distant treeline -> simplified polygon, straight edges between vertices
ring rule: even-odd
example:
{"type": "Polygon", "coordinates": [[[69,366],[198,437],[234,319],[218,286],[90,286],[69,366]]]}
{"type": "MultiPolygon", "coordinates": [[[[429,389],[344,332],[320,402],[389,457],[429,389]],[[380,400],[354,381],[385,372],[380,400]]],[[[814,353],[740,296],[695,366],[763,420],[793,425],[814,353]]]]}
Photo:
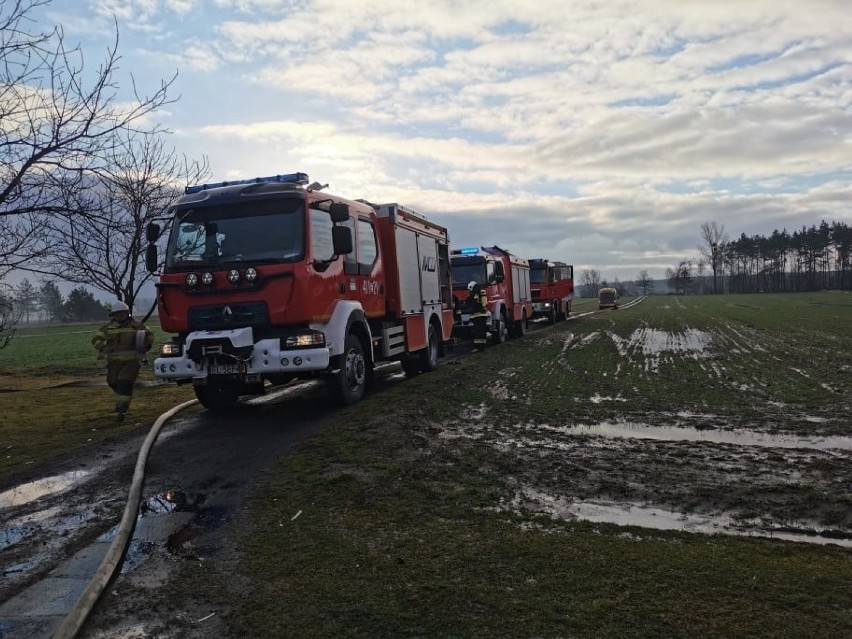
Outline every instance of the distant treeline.
{"type": "Polygon", "coordinates": [[[727,292],[737,293],[758,292],[783,292],[810,291],[824,289],[841,289],[852,290],[852,227],[842,222],[834,222],[830,225],[824,221],[818,226],[805,227],[792,233],[775,230],[770,236],[758,235],[749,236],[742,234],[739,239],[725,243],[717,247],[717,277],[721,278],[727,292]]]}
{"type": "Polygon", "coordinates": [[[60,322],[72,322],[101,320],[108,321],[109,307],[97,300],[92,293],[82,286],[76,287],[64,298],[55,283],[47,281],[36,287],[26,279],[6,293],[0,292],[0,303],[9,307],[14,313],[14,321],[9,323],[9,327],[19,322],[28,324],[33,321],[60,322]]]}

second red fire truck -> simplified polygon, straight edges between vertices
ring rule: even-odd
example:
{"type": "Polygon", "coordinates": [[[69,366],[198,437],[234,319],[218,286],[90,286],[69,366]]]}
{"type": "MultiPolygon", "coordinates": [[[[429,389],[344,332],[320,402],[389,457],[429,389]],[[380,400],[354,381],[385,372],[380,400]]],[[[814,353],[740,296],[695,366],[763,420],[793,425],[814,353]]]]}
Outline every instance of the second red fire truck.
{"type": "MultiPolygon", "coordinates": [[[[188,187],[172,207],[173,222],[156,291],[162,329],[176,336],[161,348],[153,366],[157,378],[192,384],[201,403],[211,409],[232,407],[241,395],[264,394],[267,383],[280,384],[295,378],[323,377],[335,398],[346,405],[360,400],[378,361],[400,360],[407,375],[435,369],[445,343],[451,339],[453,316],[447,229],[398,204],[377,205],[330,195],[318,184],[309,185],[306,173],[298,173],[188,187]]],[[[148,227],[147,267],[154,272],[159,266],[156,241],[162,230],[155,224],[148,227]]]]}
{"type": "Polygon", "coordinates": [[[573,266],[558,261],[554,262],[544,259],[530,259],[529,263],[533,305],[533,313],[535,317],[546,317],[553,323],[564,320],[569,316],[574,295],[573,272],[573,266]]]}
{"type": "Polygon", "coordinates": [[[456,316],[454,334],[468,338],[472,328],[470,315],[465,313],[464,303],[468,293],[468,282],[475,281],[487,294],[489,315],[487,321],[487,327],[497,343],[502,343],[509,337],[519,337],[524,334],[533,313],[531,300],[530,271],[528,262],[497,246],[464,248],[452,251],[451,261],[453,294],[455,298],[456,316]]]}

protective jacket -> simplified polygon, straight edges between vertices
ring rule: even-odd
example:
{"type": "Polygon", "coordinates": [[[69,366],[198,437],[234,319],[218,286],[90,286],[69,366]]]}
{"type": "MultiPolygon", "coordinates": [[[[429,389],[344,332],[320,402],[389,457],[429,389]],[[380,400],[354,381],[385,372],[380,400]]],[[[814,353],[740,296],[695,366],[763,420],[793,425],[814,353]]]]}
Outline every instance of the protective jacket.
{"type": "Polygon", "coordinates": [[[481,289],[476,289],[470,293],[466,300],[466,306],[471,309],[471,318],[488,316],[488,300],[486,292],[481,289]]]}
{"type": "Polygon", "coordinates": [[[131,318],[123,323],[119,323],[113,319],[107,324],[100,328],[92,339],[93,346],[101,353],[105,355],[108,362],[124,362],[138,360],[153,346],[154,335],[143,323],[131,318]],[[137,331],[144,331],[143,351],[137,349],[137,331]]]}

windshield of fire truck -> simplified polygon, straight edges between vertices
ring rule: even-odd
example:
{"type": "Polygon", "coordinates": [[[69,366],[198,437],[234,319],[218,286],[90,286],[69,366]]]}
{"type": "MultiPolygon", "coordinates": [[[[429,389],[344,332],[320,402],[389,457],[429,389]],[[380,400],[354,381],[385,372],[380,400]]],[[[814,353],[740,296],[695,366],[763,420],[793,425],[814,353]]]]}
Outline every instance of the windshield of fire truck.
{"type": "Polygon", "coordinates": [[[178,208],[167,251],[166,268],[173,268],[223,265],[229,263],[290,262],[302,259],[304,252],[304,200],[293,198],[232,203],[215,206],[178,208]]]}
{"type": "Polygon", "coordinates": [[[530,280],[531,284],[540,284],[540,285],[548,283],[547,276],[547,267],[530,267],[530,280]]]}
{"type": "Polygon", "coordinates": [[[486,286],[487,282],[486,261],[481,257],[474,256],[470,257],[455,257],[451,258],[453,289],[465,289],[470,281],[474,281],[481,286],[486,286]]]}

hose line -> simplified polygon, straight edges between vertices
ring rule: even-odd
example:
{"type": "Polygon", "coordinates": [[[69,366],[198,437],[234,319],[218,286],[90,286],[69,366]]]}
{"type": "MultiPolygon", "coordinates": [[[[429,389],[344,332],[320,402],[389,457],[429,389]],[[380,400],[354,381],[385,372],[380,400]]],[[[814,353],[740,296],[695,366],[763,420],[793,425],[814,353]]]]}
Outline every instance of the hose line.
{"type": "Polygon", "coordinates": [[[148,456],[164,423],[180,411],[198,403],[197,398],[175,406],[157,419],[148,434],[139,453],[128,496],[128,500],[114,539],[100,565],[84,591],[62,623],[55,634],[53,639],[72,639],[76,637],[99,598],[120,566],[135,527],[148,456]]]}

